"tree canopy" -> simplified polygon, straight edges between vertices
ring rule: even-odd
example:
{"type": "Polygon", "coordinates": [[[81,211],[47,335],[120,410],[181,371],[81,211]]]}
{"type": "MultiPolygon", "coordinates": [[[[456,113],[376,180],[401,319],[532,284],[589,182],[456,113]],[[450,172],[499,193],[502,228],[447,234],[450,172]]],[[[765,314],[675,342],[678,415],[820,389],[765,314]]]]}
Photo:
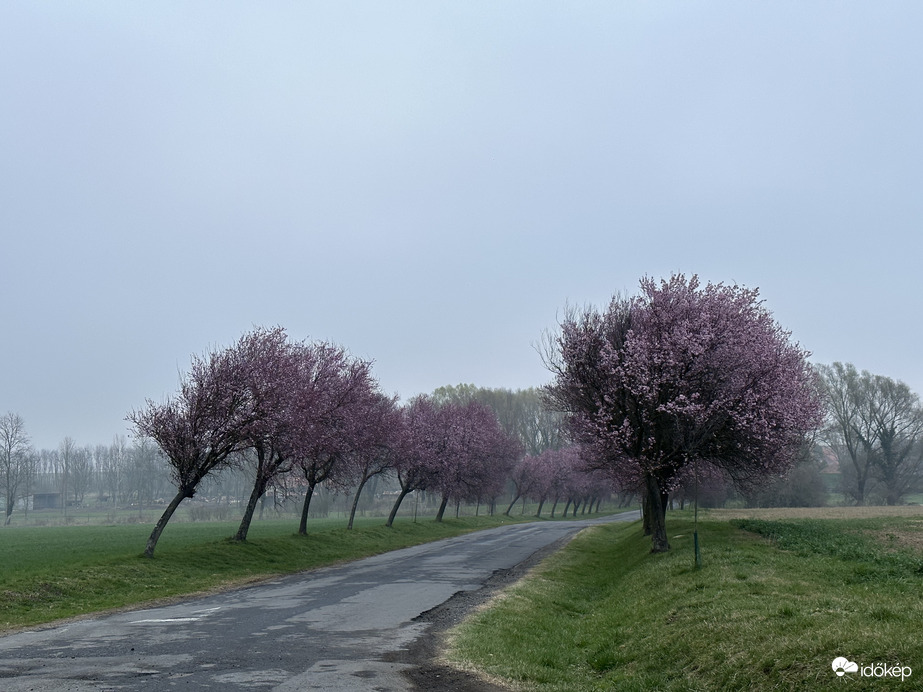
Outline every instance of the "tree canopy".
{"type": "Polygon", "coordinates": [[[655,552],[669,550],[664,523],[667,495],[681,471],[696,463],[716,465],[743,487],[767,475],[784,473],[791,465],[806,434],[820,424],[821,408],[815,377],[807,361],[809,353],[790,341],[790,334],[778,326],[753,289],[710,283],[703,287],[696,276],[673,275],[669,280],[642,279],[637,297],[614,296],[604,312],[591,308],[568,311],[557,333],[547,337],[544,357],[555,379],[545,390],[550,404],[567,413],[574,439],[596,446],[600,465],[625,484],[643,489],[647,521],[655,552]]]}

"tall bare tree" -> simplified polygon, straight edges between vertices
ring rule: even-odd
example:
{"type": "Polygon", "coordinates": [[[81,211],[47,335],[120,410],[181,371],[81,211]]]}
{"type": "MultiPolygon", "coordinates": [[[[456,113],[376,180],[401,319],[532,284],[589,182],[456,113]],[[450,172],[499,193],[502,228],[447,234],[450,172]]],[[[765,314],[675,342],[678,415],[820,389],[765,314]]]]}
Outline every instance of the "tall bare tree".
{"type": "Polygon", "coordinates": [[[820,378],[826,411],[826,423],[823,433],[824,439],[837,457],[844,482],[843,491],[860,505],[865,503],[872,470],[872,461],[864,441],[874,437],[870,423],[869,396],[870,377],[867,372],[860,374],[854,365],[836,362],[831,365],[821,365],[817,367],[820,378]]]}
{"type": "Polygon", "coordinates": [[[5,525],[9,524],[17,500],[27,493],[35,462],[35,454],[30,444],[30,440],[25,430],[25,423],[20,415],[9,412],[0,417],[0,481],[5,502],[5,525]]]}
{"type": "Polygon", "coordinates": [[[67,435],[59,446],[59,452],[58,459],[60,466],[60,474],[62,505],[63,513],[66,519],[67,513],[67,497],[68,489],[71,485],[71,475],[77,453],[77,446],[75,440],[67,435]]]}
{"type": "Polygon", "coordinates": [[[844,489],[860,504],[866,502],[875,483],[880,483],[873,493],[888,504],[898,504],[920,478],[923,464],[920,448],[923,441],[923,408],[917,395],[904,383],[891,378],[857,370],[853,364],[834,363],[818,367],[823,385],[827,410],[826,440],[839,458],[844,476],[851,483],[844,489]]]}
{"type": "Polygon", "coordinates": [[[885,502],[889,505],[898,504],[911,487],[919,478],[923,457],[919,452],[919,443],[923,437],[923,412],[919,398],[905,383],[875,374],[871,379],[870,424],[873,433],[869,439],[863,438],[863,444],[875,465],[877,475],[884,487],[885,502]]]}

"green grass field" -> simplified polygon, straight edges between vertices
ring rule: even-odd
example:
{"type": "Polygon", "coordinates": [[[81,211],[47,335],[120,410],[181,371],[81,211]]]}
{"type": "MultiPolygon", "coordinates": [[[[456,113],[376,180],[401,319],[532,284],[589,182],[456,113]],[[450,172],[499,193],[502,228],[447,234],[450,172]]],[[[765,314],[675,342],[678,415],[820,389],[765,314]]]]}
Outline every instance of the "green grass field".
{"type": "Polygon", "coordinates": [[[227,540],[236,530],[238,522],[170,524],[164,532],[153,560],[140,557],[151,526],[137,525],[47,527],[8,527],[0,530],[0,631],[30,626],[72,616],[152,602],[181,595],[218,589],[276,575],[306,570],[520,520],[501,516],[449,518],[440,523],[430,520],[398,520],[392,529],[384,528],[382,518],[358,519],[352,532],[345,529],[341,520],[312,520],[308,536],[297,536],[292,521],[254,521],[246,544],[227,540]]]}
{"type": "Polygon", "coordinates": [[[670,513],[667,524],[673,551],[653,556],[638,523],[601,526],[587,530],[528,577],[451,633],[448,658],[454,665],[493,676],[518,689],[550,691],[595,690],[762,690],[847,689],[923,689],[923,520],[919,516],[838,520],[803,519],[699,521],[704,566],[694,569],[691,522],[686,515],[670,513]],[[830,663],[841,655],[861,665],[883,664],[908,666],[914,672],[908,680],[864,676],[859,672],[837,677],[830,663]]]}

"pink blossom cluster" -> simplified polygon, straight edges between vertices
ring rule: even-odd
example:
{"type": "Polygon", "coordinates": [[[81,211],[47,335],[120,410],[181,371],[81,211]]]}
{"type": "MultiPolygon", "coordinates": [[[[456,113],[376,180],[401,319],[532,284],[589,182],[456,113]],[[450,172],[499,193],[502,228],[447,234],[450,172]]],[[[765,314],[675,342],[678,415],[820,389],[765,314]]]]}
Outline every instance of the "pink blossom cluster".
{"type": "Polygon", "coordinates": [[[701,286],[696,276],[673,275],[669,280],[642,279],[638,297],[614,297],[605,312],[589,308],[568,313],[546,359],[556,378],[548,391],[550,399],[568,415],[575,438],[595,447],[604,465],[616,474],[624,485],[644,486],[651,502],[659,507],[682,470],[698,460],[716,465],[740,485],[747,485],[768,474],[777,474],[790,467],[806,433],[820,425],[822,410],[815,377],[807,361],[809,353],[790,341],[790,334],[778,326],[753,289],[717,284],[701,286]]]}

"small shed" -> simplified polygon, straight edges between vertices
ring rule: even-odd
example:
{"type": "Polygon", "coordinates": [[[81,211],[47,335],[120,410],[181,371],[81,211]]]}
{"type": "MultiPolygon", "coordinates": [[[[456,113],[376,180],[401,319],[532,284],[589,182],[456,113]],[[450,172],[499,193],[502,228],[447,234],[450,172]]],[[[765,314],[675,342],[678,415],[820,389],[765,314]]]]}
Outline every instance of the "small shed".
{"type": "Polygon", "coordinates": [[[62,508],[62,494],[59,492],[50,492],[46,493],[35,493],[32,497],[32,510],[49,509],[58,509],[62,508]]]}

